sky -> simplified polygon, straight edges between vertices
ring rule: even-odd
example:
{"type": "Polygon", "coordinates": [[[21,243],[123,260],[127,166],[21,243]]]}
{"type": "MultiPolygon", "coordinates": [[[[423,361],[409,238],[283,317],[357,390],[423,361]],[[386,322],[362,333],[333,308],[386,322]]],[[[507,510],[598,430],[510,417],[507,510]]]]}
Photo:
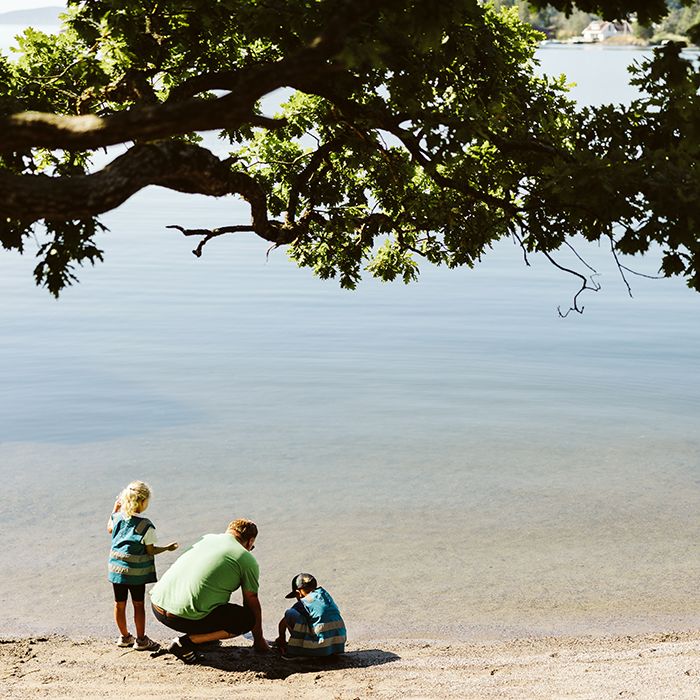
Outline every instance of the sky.
{"type": "Polygon", "coordinates": [[[64,7],[65,3],[64,0],[0,0],[0,13],[13,11],[30,9],[42,7],[57,6],[64,7]]]}

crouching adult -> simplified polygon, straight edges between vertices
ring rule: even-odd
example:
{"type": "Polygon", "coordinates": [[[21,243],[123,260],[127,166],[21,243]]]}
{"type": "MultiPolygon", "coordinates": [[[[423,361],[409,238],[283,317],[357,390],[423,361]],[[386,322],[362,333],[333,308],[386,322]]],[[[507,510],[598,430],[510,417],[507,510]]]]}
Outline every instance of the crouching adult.
{"type": "Polygon", "coordinates": [[[252,631],[255,650],[270,651],[262,630],[262,611],[258,596],[259,580],[259,566],[252,553],[258,532],[257,526],[251,520],[239,519],[231,522],[225,533],[205,535],[189,549],[183,553],[153,587],[150,592],[153,613],[162,624],[183,634],[171,643],[168,650],[186,663],[194,663],[198,660],[197,647],[202,644],[234,637],[252,631]],[[242,593],[242,605],[229,603],[230,595],[240,587],[242,593]]]}
{"type": "Polygon", "coordinates": [[[279,635],[276,641],[278,648],[284,657],[330,657],[345,652],[346,630],[344,621],[334,600],[326,590],[318,585],[314,576],[307,573],[300,573],[292,579],[292,589],[285,598],[296,598],[297,602],[286,611],[278,626],[279,635]],[[289,639],[285,638],[288,631],[289,639]]]}

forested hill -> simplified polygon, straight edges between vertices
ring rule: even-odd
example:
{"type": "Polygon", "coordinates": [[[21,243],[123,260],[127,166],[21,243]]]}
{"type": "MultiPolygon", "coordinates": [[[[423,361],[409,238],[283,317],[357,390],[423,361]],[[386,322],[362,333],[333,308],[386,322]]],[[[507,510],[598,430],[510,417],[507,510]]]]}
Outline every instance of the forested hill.
{"type": "Polygon", "coordinates": [[[59,14],[65,10],[63,8],[54,6],[0,13],[0,24],[7,24],[25,26],[38,26],[59,25],[59,14]]]}

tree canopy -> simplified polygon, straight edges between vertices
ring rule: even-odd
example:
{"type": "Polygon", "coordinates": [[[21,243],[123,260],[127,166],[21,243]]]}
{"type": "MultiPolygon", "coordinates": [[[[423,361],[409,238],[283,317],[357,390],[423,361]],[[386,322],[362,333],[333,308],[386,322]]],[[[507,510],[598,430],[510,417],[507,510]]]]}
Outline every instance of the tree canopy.
{"type": "MultiPolygon", "coordinates": [[[[518,19],[516,10],[499,10],[476,0],[371,0],[69,0],[62,33],[51,36],[28,28],[20,40],[18,58],[0,57],[0,241],[5,248],[23,252],[29,238],[41,232],[35,279],[56,295],[75,278],[75,265],[103,258],[95,237],[102,227],[98,218],[150,184],[188,193],[241,197],[251,206],[249,223],[224,222],[216,230],[175,228],[199,238],[196,254],[215,236],[249,230],[276,246],[287,246],[292,259],[323,277],[337,277],[342,286],[354,288],[364,268],[382,280],[415,279],[420,261],[451,266],[473,266],[497,239],[512,237],[525,255],[542,254],[559,267],[555,254],[576,235],[607,243],[619,266],[618,254],[641,254],[660,244],[662,274],[686,276],[688,285],[700,291],[699,256],[700,180],[697,161],[700,144],[700,72],[674,43],[657,50],[653,60],[637,67],[633,80],[644,94],[630,105],[580,109],[567,95],[564,79],[537,76],[534,55],[540,35],[518,19]],[[276,115],[261,112],[261,99],[282,87],[290,94],[276,115]],[[215,130],[225,148],[216,152],[204,146],[200,133],[215,130]],[[93,156],[109,147],[110,163],[95,167],[93,156]]],[[[580,0],[579,9],[621,16],[634,10],[643,21],[661,18],[667,7],[657,0],[580,0]]],[[[567,271],[579,277],[581,290],[593,287],[584,269],[567,271]]],[[[557,9],[572,9],[569,0],[558,0],[557,9]]]]}

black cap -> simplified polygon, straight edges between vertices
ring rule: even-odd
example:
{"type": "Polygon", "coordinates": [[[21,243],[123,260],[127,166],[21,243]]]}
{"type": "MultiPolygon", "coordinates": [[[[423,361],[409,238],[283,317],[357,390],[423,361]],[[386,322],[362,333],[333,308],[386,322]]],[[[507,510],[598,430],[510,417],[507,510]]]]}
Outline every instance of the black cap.
{"type": "Polygon", "coordinates": [[[317,588],[317,582],[314,576],[308,573],[298,573],[292,580],[291,585],[292,591],[284,597],[290,599],[296,597],[296,592],[301,589],[313,589],[317,588]]]}

